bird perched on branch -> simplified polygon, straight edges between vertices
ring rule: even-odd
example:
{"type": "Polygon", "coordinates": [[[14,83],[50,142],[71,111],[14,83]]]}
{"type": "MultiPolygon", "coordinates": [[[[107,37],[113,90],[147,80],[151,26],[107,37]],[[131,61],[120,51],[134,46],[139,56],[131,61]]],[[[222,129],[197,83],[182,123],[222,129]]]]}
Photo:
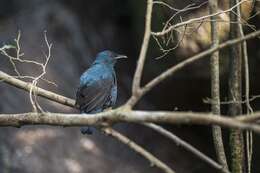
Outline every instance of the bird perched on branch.
{"type": "MultiPolygon", "coordinates": [[[[111,51],[106,50],[98,53],[95,60],[89,69],[88,69],[81,75],[79,87],[76,94],[76,107],[83,113],[92,114],[102,112],[102,111],[115,105],[117,97],[117,81],[115,72],[114,67],[118,59],[123,58],[127,58],[126,56],[117,54],[111,51]]],[[[81,130],[82,134],[92,134],[94,130],[89,127],[82,127],[81,130]]]]}

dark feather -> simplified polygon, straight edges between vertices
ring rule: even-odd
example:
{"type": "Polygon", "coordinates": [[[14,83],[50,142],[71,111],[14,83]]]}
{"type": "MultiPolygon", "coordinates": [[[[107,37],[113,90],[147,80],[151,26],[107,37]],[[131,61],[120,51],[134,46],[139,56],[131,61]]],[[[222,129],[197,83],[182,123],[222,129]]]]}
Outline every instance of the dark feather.
{"type": "Polygon", "coordinates": [[[88,83],[78,89],[76,96],[76,105],[78,105],[81,112],[90,113],[95,113],[104,109],[105,109],[111,105],[107,105],[107,102],[109,102],[111,91],[114,81],[110,79],[100,79],[94,82],[88,83]]]}

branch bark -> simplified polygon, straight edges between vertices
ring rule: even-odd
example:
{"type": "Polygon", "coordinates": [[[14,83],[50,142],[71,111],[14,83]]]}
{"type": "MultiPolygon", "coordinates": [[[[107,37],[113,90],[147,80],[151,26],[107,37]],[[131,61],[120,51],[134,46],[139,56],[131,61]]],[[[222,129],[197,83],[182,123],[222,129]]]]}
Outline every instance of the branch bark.
{"type": "Polygon", "coordinates": [[[150,38],[151,34],[151,30],[152,14],[153,4],[153,0],[147,0],[147,7],[145,25],[145,29],[143,41],[140,53],[137,64],[137,67],[134,75],[132,89],[132,95],[127,104],[131,107],[133,107],[136,103],[139,96],[140,91],[142,74],[147,52],[149,45],[150,38]]]}
{"type": "MultiPolygon", "coordinates": [[[[212,54],[211,55],[210,63],[211,69],[211,95],[213,103],[212,102],[211,108],[212,112],[215,116],[217,115],[221,115],[220,100],[220,91],[219,70],[219,51],[217,51],[212,54]]],[[[216,153],[218,160],[226,171],[228,172],[228,166],[224,147],[221,128],[218,126],[213,126],[212,129],[214,146],[215,146],[216,153]]],[[[218,30],[217,16],[212,16],[211,19],[211,33],[212,47],[218,47],[219,43],[218,30]]],[[[212,14],[217,13],[218,9],[218,1],[214,0],[209,0],[209,8],[210,14],[212,14]]]]}
{"type": "MultiPolygon", "coordinates": [[[[218,125],[223,127],[240,129],[243,130],[251,130],[260,135],[260,126],[256,124],[252,123],[247,123],[247,119],[243,119],[243,121],[237,118],[232,118],[217,116],[213,116],[209,113],[178,112],[158,111],[137,111],[129,110],[124,107],[120,107],[120,108],[109,111],[96,114],[75,114],[53,113],[46,112],[38,113],[33,112],[14,114],[1,114],[0,119],[0,126],[9,126],[20,127],[26,125],[42,125],[65,126],[85,126],[89,125],[96,126],[123,122],[134,123],[144,123],[148,122],[155,123],[180,124],[193,125],[218,125]]],[[[255,115],[259,116],[260,112],[256,112],[255,115]]]]}
{"type": "MultiPolygon", "coordinates": [[[[235,45],[230,48],[229,77],[229,100],[231,101],[235,101],[238,103],[231,103],[229,106],[229,115],[232,116],[236,116],[242,114],[242,106],[240,102],[241,102],[242,94],[242,82],[241,73],[242,63],[241,44],[236,44],[238,45],[235,45]]],[[[232,172],[237,173],[242,173],[244,168],[244,141],[242,132],[238,129],[232,129],[230,132],[230,138],[231,160],[231,168],[232,172]]],[[[239,20],[237,15],[239,6],[235,8],[230,12],[230,20],[236,22],[234,23],[230,23],[230,39],[240,38],[241,36],[239,30],[239,23],[238,25],[239,20]]],[[[230,7],[234,6],[238,3],[237,0],[230,0],[230,7]]]]}
{"type": "MultiPolygon", "coordinates": [[[[247,46],[247,42],[245,41],[243,42],[242,43],[242,53],[244,66],[245,91],[246,108],[246,112],[249,116],[252,112],[253,114],[253,110],[250,104],[250,85],[249,66],[248,59],[247,46]]],[[[246,152],[247,173],[251,173],[251,169],[253,150],[253,137],[252,132],[248,131],[247,130],[245,135],[246,141],[245,140],[246,149],[245,154],[246,152]]],[[[237,9],[237,15],[239,23],[239,32],[241,37],[244,37],[244,33],[242,23],[242,16],[241,11],[242,7],[240,6],[241,7],[237,9]]],[[[237,3],[239,3],[238,1],[237,3]]],[[[253,5],[252,6],[253,8],[253,5]]]]}

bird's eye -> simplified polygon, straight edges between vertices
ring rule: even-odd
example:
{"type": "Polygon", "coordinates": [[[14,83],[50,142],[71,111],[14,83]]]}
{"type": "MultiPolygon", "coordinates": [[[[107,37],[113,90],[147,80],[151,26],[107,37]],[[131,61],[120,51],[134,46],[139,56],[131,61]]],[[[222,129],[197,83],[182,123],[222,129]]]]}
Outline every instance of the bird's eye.
{"type": "Polygon", "coordinates": [[[84,98],[85,96],[85,95],[81,93],[80,96],[80,97],[84,98]]]}

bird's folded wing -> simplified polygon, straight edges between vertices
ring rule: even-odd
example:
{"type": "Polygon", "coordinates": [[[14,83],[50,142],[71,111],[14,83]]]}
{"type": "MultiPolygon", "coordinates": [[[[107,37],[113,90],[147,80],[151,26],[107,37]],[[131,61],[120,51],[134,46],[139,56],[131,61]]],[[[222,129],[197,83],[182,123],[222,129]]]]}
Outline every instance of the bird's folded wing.
{"type": "Polygon", "coordinates": [[[102,79],[94,82],[88,83],[87,82],[84,86],[80,87],[79,88],[76,95],[76,105],[78,105],[81,112],[90,113],[101,111],[105,108],[106,103],[109,101],[111,93],[111,89],[113,84],[113,80],[107,79],[102,79]]]}

